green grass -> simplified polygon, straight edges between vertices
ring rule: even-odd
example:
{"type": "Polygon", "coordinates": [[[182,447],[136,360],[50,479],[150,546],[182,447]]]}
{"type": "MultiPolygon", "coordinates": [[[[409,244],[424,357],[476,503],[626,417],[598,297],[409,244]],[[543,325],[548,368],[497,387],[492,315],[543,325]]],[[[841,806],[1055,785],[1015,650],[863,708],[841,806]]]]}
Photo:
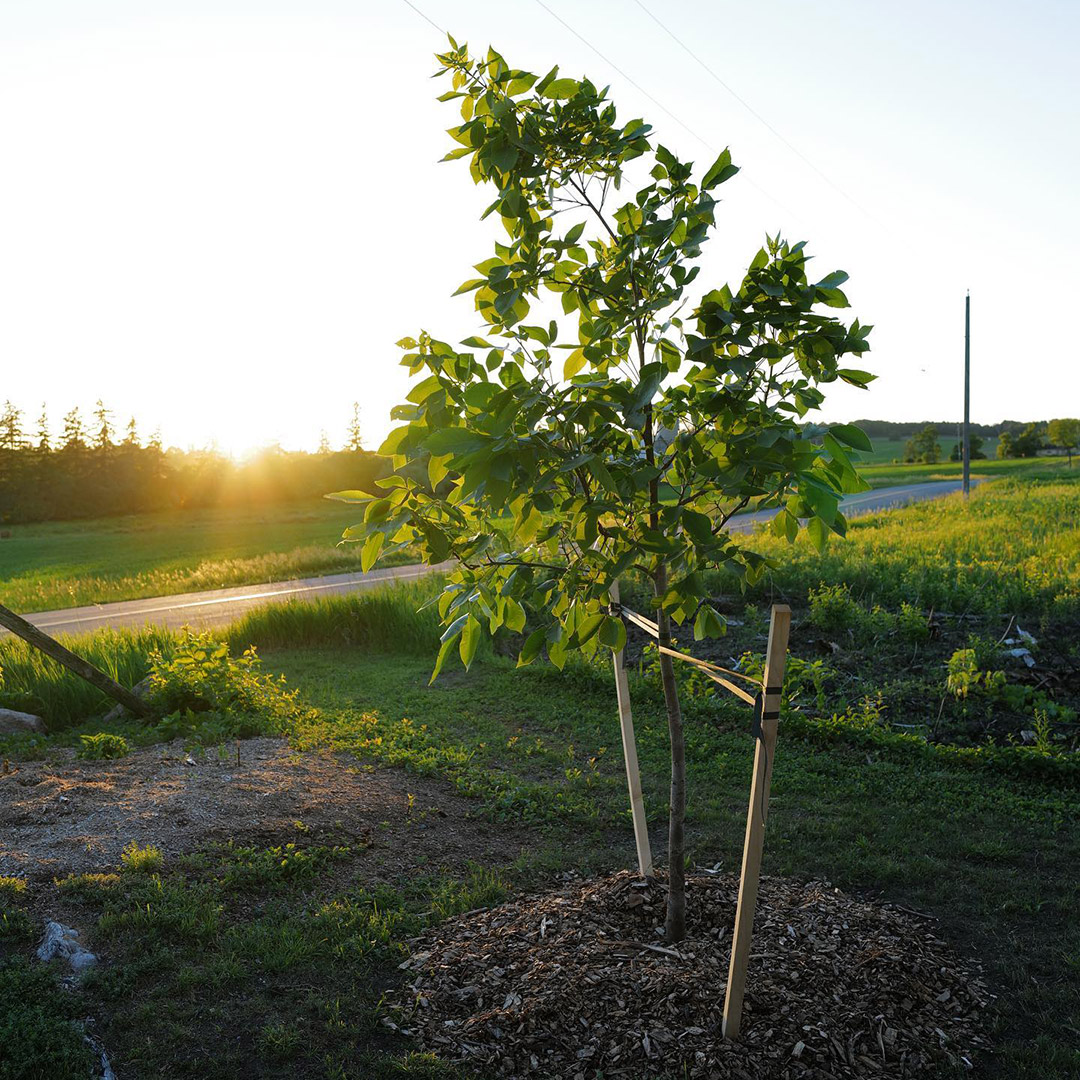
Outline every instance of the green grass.
{"type": "Polygon", "coordinates": [[[1080,603],[1080,470],[1041,480],[1007,478],[975,489],[967,503],[959,494],[852,521],[846,541],[833,540],[822,556],[802,537],[793,546],[765,531],[741,541],[777,561],[765,588],[781,595],[804,595],[820,583],[846,583],[861,597],[898,607],[903,600],[941,611],[998,614],[1054,613],[1074,615],[1080,603]]]}
{"type": "Polygon", "coordinates": [[[85,605],[360,569],[358,546],[336,547],[343,529],[356,522],[356,508],[324,500],[257,509],[208,509],[123,516],[89,521],[11,525],[9,537],[0,540],[0,600],[19,612],[37,612],[85,605]]]}
{"type": "MultiPolygon", "coordinates": [[[[931,464],[893,463],[891,459],[887,462],[868,462],[858,466],[860,474],[875,488],[943,480],[962,478],[962,463],[946,461],[931,464]]],[[[1018,480],[1065,478],[1070,475],[1065,458],[1007,459],[991,459],[978,460],[971,462],[971,476],[978,478],[1014,477],[1018,480]]],[[[1074,467],[1073,473],[1080,471],[1074,467]]]]}
{"type": "MultiPolygon", "coordinates": [[[[408,937],[449,912],[496,901],[506,887],[538,886],[569,866],[589,871],[632,865],[634,856],[610,667],[602,663],[517,669],[498,644],[466,674],[457,666],[428,686],[437,632],[432,614],[415,612],[434,582],[396,592],[368,593],[257,612],[229,635],[267,648],[265,664],[301,693],[290,734],[299,752],[328,749],[450,781],[483,815],[537,830],[530,854],[511,867],[480,869],[467,881],[408,876],[388,887],[342,876],[350,840],[204,852],[172,863],[138,851],[110,873],[64,883],[63,898],[105,942],[110,960],[80,993],[80,1014],[105,1018],[105,1041],[137,1075],[233,1076],[244,1062],[260,1076],[458,1076],[384,1033],[382,999],[408,937]]],[[[987,964],[997,998],[994,1015],[998,1048],[989,1075],[1027,1080],[1080,1078],[1076,1033],[1080,1028],[1080,783],[1066,744],[959,746],[983,720],[1034,707],[1035,686],[1010,667],[1011,698],[975,691],[962,701],[947,691],[945,660],[959,647],[989,658],[1011,615],[1039,637],[1037,672],[1054,671],[1053,700],[1067,707],[1080,660],[1080,472],[1035,482],[1015,477],[976,490],[967,506],[957,498],[862,519],[824,554],[759,535],[754,544],[776,558],[776,570],[745,602],[717,577],[737,626],[710,647],[718,658],[762,652],[770,596],[791,601],[797,618],[775,767],[765,872],[827,879],[845,890],[906,904],[936,917],[935,930],[987,964]],[[928,629],[927,610],[946,606],[953,617],[928,629]],[[919,737],[943,716],[942,746],[919,737]]],[[[707,691],[681,671],[686,716],[690,855],[697,863],[738,868],[753,750],[745,707],[707,691]]],[[[632,643],[632,691],[645,798],[656,852],[662,855],[667,793],[668,748],[662,698],[647,655],[632,643]]],[[[25,888],[3,888],[5,947],[22,956],[33,941],[25,888]]],[[[3,749],[5,753],[40,752],[101,728],[93,723],[3,749]]],[[[143,645],[135,634],[93,638],[85,647],[122,651],[133,668],[143,645]]],[[[63,1017],[41,1016],[46,1048],[67,1046],[63,1017]]],[[[135,745],[152,735],[128,720],[112,729],[135,745]]],[[[60,685],[25,667],[25,694],[60,685]]],[[[12,643],[1,643],[0,664],[14,673],[12,643]]]]}
{"type": "MultiPolygon", "coordinates": [[[[1074,1031],[1080,1026],[1080,926],[1075,918],[1080,890],[1074,867],[1080,855],[1080,795],[1075,786],[973,771],[946,749],[936,753],[914,740],[893,740],[877,745],[834,739],[828,724],[783,724],[775,765],[765,871],[830,880],[845,890],[881,896],[934,914],[945,936],[988,963],[999,999],[1000,1076],[1023,1078],[1080,1076],[1074,1031]]],[[[634,858],[610,672],[580,668],[561,674],[540,666],[516,671],[509,661],[493,658],[443,684],[427,687],[428,663],[372,656],[360,667],[347,653],[299,652],[277,654],[272,661],[323,713],[298,734],[300,746],[328,745],[377,762],[450,777],[461,791],[476,795],[496,819],[552,823],[564,850],[537,853],[536,869],[553,869],[574,861],[588,868],[632,864],[634,858]],[[611,828],[621,828],[613,850],[611,828]]],[[[695,862],[738,869],[753,749],[745,710],[710,697],[687,703],[690,849],[695,862]]],[[[666,729],[659,690],[645,680],[634,680],[633,692],[643,783],[655,846],[662,846],[667,782],[666,729]]]]}
{"type": "Polygon", "coordinates": [[[49,888],[94,931],[94,941],[110,961],[91,972],[78,991],[80,1006],[102,1019],[97,1029],[122,1075],[186,1077],[225,1080],[240,1076],[279,1078],[411,1077],[415,1080],[462,1075],[411,1049],[381,1024],[383,990],[407,950],[404,941],[432,923],[505,897],[507,887],[496,873],[477,868],[464,878],[430,877],[367,888],[353,881],[365,852],[343,845],[289,843],[272,849],[228,844],[148,868],[127,866],[119,873],[73,875],[49,888]]]}

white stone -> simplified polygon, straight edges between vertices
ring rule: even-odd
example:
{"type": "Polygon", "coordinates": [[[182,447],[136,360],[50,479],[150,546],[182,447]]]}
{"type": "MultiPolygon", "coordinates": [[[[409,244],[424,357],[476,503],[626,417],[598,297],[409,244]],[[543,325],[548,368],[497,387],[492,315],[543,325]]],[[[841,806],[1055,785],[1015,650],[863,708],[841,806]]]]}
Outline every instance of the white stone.
{"type": "Polygon", "coordinates": [[[0,708],[0,734],[31,733],[46,734],[46,728],[44,720],[36,715],[3,708],[0,708]]]}
{"type": "Polygon", "coordinates": [[[80,974],[97,963],[97,957],[78,942],[79,931],[54,921],[50,921],[45,924],[45,933],[37,951],[37,957],[45,963],[57,958],[66,959],[74,972],[80,974]]]}

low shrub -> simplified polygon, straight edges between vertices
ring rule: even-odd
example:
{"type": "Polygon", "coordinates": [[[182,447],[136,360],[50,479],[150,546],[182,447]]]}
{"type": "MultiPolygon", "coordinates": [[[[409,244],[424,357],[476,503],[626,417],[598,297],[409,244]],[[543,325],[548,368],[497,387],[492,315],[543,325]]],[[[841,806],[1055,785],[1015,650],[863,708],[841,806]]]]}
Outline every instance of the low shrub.
{"type": "Polygon", "coordinates": [[[130,752],[129,744],[123,736],[109,733],[80,734],[80,741],[81,745],[76,754],[77,758],[93,760],[121,758],[130,752]]]}
{"type": "Polygon", "coordinates": [[[160,849],[153,845],[141,848],[133,841],[123,851],[121,855],[122,870],[150,874],[161,872],[164,866],[164,856],[160,849]]]}
{"type": "Polygon", "coordinates": [[[228,643],[215,639],[211,633],[185,630],[169,654],[156,649],[151,655],[147,701],[164,715],[155,728],[163,739],[186,737],[203,744],[214,744],[229,738],[246,738],[257,734],[282,732],[305,711],[297,702],[297,692],[284,689],[284,678],[275,679],[259,672],[260,660],[254,647],[248,647],[240,657],[232,657],[228,643]]]}

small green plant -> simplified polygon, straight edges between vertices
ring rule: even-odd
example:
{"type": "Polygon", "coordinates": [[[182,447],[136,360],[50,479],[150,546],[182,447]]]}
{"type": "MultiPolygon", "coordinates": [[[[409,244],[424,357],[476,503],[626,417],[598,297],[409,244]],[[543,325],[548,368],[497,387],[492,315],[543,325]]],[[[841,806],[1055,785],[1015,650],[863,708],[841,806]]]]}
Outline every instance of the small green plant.
{"type": "Polygon", "coordinates": [[[809,622],[820,630],[830,633],[836,633],[859,629],[863,624],[866,612],[851,595],[847,585],[842,583],[833,585],[825,584],[816,589],[811,589],[808,594],[810,609],[808,617],[809,622]]]}
{"type": "Polygon", "coordinates": [[[947,663],[947,671],[946,688],[957,698],[965,700],[976,690],[995,697],[1005,688],[1007,680],[1004,672],[1000,670],[985,670],[980,663],[980,650],[975,647],[955,650],[947,663]]]}
{"type": "Polygon", "coordinates": [[[164,856],[160,849],[153,845],[149,845],[141,849],[136,843],[132,842],[124,850],[121,855],[122,870],[150,874],[161,872],[164,866],[164,856]]]}
{"type": "MultiPolygon", "coordinates": [[[[824,659],[806,660],[789,655],[785,668],[782,690],[782,704],[798,708],[812,695],[815,709],[819,712],[824,712],[826,708],[825,685],[837,674],[824,659]]],[[[764,675],[764,655],[747,651],[741,656],[738,667],[740,671],[755,679],[762,679],[764,675]]]]}
{"type": "Polygon", "coordinates": [[[77,752],[76,757],[84,759],[116,759],[127,755],[130,751],[129,745],[123,736],[109,733],[99,733],[95,734],[80,735],[81,746],[77,752]]]}
{"type": "Polygon", "coordinates": [[[232,657],[228,643],[216,640],[210,633],[185,630],[178,644],[168,655],[157,649],[150,655],[149,700],[165,715],[156,728],[163,738],[188,737],[202,744],[215,744],[227,739],[283,730],[303,712],[296,700],[297,694],[284,689],[284,680],[259,674],[260,661],[254,647],[249,647],[238,657],[232,657]]]}
{"type": "Polygon", "coordinates": [[[894,617],[897,631],[911,644],[920,644],[929,640],[931,636],[931,630],[929,621],[925,613],[919,608],[905,600],[901,604],[900,613],[894,617]]]}
{"type": "Polygon", "coordinates": [[[1053,753],[1055,749],[1053,742],[1053,731],[1051,723],[1046,711],[1041,709],[1036,709],[1033,727],[1035,737],[1034,746],[1037,751],[1047,754],[1053,753]]]}
{"type": "Polygon", "coordinates": [[[13,900],[25,894],[27,890],[27,882],[23,879],[11,876],[6,876],[0,875],[0,899],[13,900]]]}

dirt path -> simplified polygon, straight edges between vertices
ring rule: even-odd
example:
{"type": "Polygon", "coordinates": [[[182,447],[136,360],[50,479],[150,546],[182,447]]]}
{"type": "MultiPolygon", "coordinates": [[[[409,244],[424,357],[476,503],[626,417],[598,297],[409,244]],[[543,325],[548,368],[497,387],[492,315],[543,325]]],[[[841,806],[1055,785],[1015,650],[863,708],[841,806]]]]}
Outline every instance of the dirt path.
{"type": "Polygon", "coordinates": [[[448,783],[412,775],[398,769],[369,769],[346,755],[293,751],[283,739],[263,737],[235,743],[191,757],[180,742],[138,750],[115,761],[81,761],[70,750],[43,762],[14,763],[0,778],[0,873],[39,881],[116,867],[126,844],[155,844],[167,857],[231,840],[238,844],[269,846],[291,842],[357,845],[368,850],[365,876],[374,881],[393,879],[418,867],[459,869],[471,860],[504,865],[517,857],[528,842],[528,831],[498,826],[475,817],[479,805],[455,794],[448,783]]]}

